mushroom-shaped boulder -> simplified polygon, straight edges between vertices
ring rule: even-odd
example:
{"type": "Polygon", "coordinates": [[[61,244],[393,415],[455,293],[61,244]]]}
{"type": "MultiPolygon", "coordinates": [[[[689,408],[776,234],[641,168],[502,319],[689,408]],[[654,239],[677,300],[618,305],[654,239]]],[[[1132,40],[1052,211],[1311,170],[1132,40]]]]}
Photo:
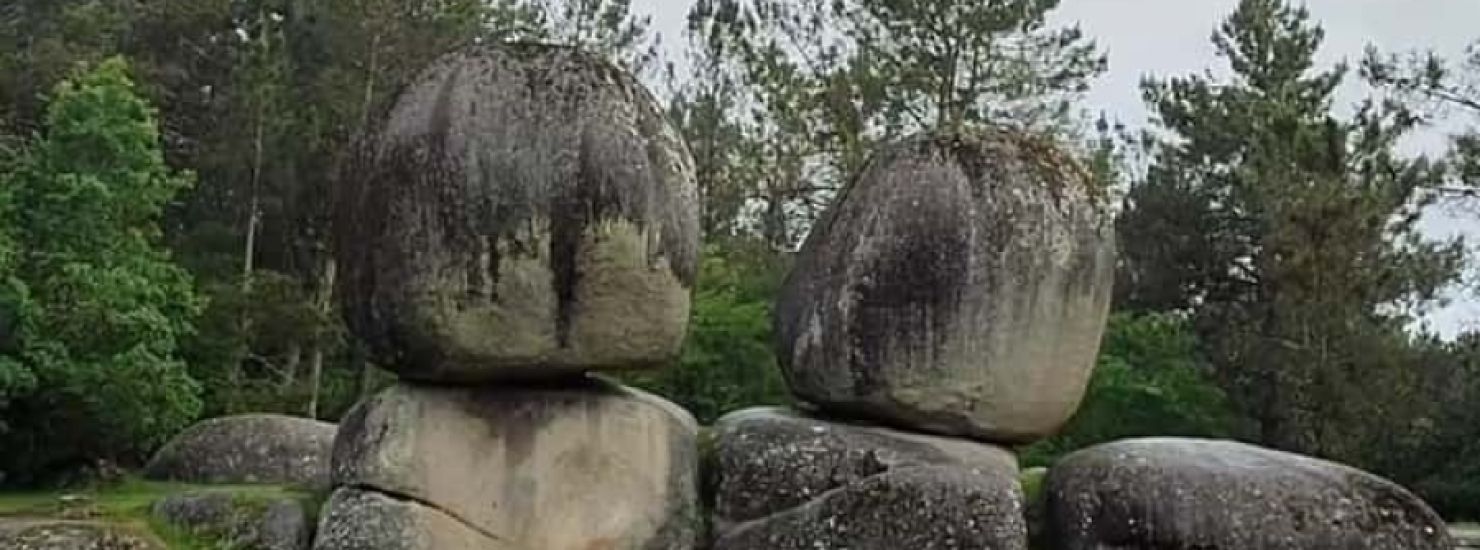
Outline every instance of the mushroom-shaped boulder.
{"type": "Polygon", "coordinates": [[[1004,443],[1026,442],[1051,434],[1070,417],[1083,397],[1108,314],[1115,256],[1111,220],[1088,174],[1071,158],[1041,138],[1001,130],[972,135],[920,137],[881,149],[811,233],[782,291],[776,312],[780,362],[795,394],[820,408],[921,430],[1004,443]]]}
{"type": "Polygon", "coordinates": [[[676,357],[685,332],[698,245],[697,193],[690,154],[652,96],[631,75],[591,55],[567,48],[532,45],[487,45],[450,54],[434,64],[408,87],[340,176],[336,237],[348,323],[385,365],[407,379],[470,382],[567,376],[590,370],[644,368],[664,365],[676,357]]]}

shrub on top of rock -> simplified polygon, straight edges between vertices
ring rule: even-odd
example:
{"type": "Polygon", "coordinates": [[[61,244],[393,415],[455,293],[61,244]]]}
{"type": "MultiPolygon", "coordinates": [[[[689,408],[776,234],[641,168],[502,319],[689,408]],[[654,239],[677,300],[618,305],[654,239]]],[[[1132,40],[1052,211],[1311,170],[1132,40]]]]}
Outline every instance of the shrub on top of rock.
{"type": "Polygon", "coordinates": [[[1051,434],[1073,414],[1085,391],[1108,313],[1115,255],[1110,219],[1087,173],[1072,159],[1041,140],[1000,129],[971,135],[919,137],[881,149],[812,231],[781,293],[776,310],[779,360],[795,395],[831,412],[887,422],[914,429],[1009,443],[1026,442],[1051,434]]]}
{"type": "Polygon", "coordinates": [[[593,55],[569,48],[535,45],[485,45],[444,56],[412,83],[342,177],[336,246],[345,281],[345,309],[350,327],[368,343],[380,363],[411,380],[464,382],[568,376],[590,370],[647,368],[665,365],[677,357],[685,333],[698,253],[698,200],[692,160],[682,140],[657,103],[635,78],[593,55]]]}

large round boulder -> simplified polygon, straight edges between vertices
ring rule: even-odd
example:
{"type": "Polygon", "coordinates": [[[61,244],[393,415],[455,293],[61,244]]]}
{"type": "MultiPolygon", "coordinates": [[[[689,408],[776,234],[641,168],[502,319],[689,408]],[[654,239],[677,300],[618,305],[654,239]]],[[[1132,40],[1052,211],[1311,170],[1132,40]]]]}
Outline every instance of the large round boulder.
{"type": "Polygon", "coordinates": [[[342,176],[336,234],[348,323],[385,365],[407,379],[462,382],[563,376],[590,370],[647,368],[665,365],[676,357],[686,330],[698,245],[698,202],[692,160],[682,140],[651,95],[632,76],[593,55],[568,48],[530,45],[487,45],[451,54],[436,62],[409,86],[342,176]]]}
{"type": "Polygon", "coordinates": [[[887,550],[910,548],[1019,550],[1026,548],[1027,536],[1015,457],[1004,449],[964,440],[918,435],[875,427],[845,424],[808,417],[781,409],[755,409],[730,414],[716,422],[706,473],[716,550],[808,550],[818,548],[848,548],[858,550],[887,550]]]}
{"type": "Polygon", "coordinates": [[[177,436],[158,451],[145,468],[145,476],[153,480],[216,484],[272,484],[295,485],[313,488],[328,487],[330,456],[337,429],[334,424],[304,418],[265,414],[254,414],[215,418],[198,423],[177,436]]]}
{"type": "MultiPolygon", "coordinates": [[[[399,384],[362,403],[345,418],[334,450],[334,484],[414,502],[419,506],[376,506],[376,515],[410,515],[424,519],[406,520],[411,526],[433,517],[452,518],[471,532],[503,542],[507,547],[553,550],[687,550],[693,547],[699,532],[697,426],[690,414],[659,398],[600,380],[547,387],[454,387],[399,384]]],[[[332,501],[326,515],[357,515],[335,510],[332,501]]]]}
{"type": "Polygon", "coordinates": [[[1454,547],[1443,522],[1426,504],[1396,484],[1360,470],[1330,462],[1228,441],[1165,438],[1128,440],[1096,446],[1064,457],[1049,473],[1046,486],[1047,528],[1053,549],[1066,550],[1098,550],[1106,548],[1324,550],[1447,550],[1454,547]]]}
{"type": "Polygon", "coordinates": [[[921,137],[881,149],[812,231],[781,293],[776,312],[780,362],[795,395],[824,409],[893,423],[915,429],[1006,443],[1026,442],[1052,434],[1073,414],[1083,396],[1108,314],[1115,257],[1111,219],[1089,176],[1073,159],[1040,139],[1001,130],[973,135],[921,137]]]}

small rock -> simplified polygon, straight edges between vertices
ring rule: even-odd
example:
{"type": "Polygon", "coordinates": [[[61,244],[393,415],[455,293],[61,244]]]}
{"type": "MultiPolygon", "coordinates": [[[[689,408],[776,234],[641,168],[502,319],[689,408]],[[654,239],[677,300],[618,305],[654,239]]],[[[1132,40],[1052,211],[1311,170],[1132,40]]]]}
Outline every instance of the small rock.
{"type": "Polygon", "coordinates": [[[314,527],[309,521],[307,512],[299,501],[291,499],[282,499],[269,504],[257,522],[257,545],[260,550],[304,550],[310,547],[312,540],[314,527]]]}
{"type": "Polygon", "coordinates": [[[238,508],[231,494],[218,491],[173,494],[156,501],[151,508],[152,515],[161,521],[193,532],[230,533],[236,530],[239,524],[245,522],[245,518],[240,518],[238,508]]]}
{"type": "Polygon", "coordinates": [[[1100,550],[1104,548],[1327,550],[1449,550],[1453,546],[1443,521],[1422,501],[1398,485],[1368,473],[1339,464],[1229,441],[1169,438],[1127,440],[1096,446],[1068,455],[1050,470],[1047,481],[1047,530],[1052,547],[1061,550],[1100,550]]]}
{"type": "Polygon", "coordinates": [[[312,529],[302,504],[295,499],[283,498],[267,503],[244,503],[230,493],[219,491],[206,491],[170,495],[155,502],[151,510],[153,515],[161,521],[198,534],[210,536],[225,542],[233,549],[250,550],[306,550],[312,540],[312,529]]]}
{"type": "Polygon", "coordinates": [[[217,484],[249,483],[254,484],[291,484],[314,488],[328,487],[330,454],[337,428],[334,424],[296,417],[260,414],[216,418],[199,423],[177,436],[157,452],[145,468],[145,477],[154,480],[217,484]]]}

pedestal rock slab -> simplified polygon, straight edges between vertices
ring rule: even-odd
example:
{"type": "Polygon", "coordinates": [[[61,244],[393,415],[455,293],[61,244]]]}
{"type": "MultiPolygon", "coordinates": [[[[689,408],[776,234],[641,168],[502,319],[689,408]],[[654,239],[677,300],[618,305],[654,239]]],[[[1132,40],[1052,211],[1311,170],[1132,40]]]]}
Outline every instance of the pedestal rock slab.
{"type": "Polygon", "coordinates": [[[907,428],[1006,443],[1026,442],[1052,434],[1073,414],[1084,394],[1108,314],[1115,256],[1111,219],[1085,171],[1067,155],[1038,139],[1001,130],[974,135],[921,137],[882,148],[811,232],[779,297],[776,312],[780,363],[796,396],[833,412],[896,424],[907,428]]]}
{"type": "Polygon", "coordinates": [[[339,179],[335,236],[348,324],[386,366],[407,379],[459,382],[549,378],[591,370],[660,367],[677,356],[685,333],[698,249],[698,200],[692,160],[682,140],[652,96],[632,76],[594,56],[567,48],[531,45],[485,45],[454,53],[437,61],[409,86],[339,179]]]}
{"type": "Polygon", "coordinates": [[[877,550],[911,548],[1020,550],[1026,548],[1027,537],[1015,458],[1008,451],[978,443],[819,420],[780,409],[755,409],[731,414],[716,422],[706,475],[715,531],[714,550],[772,550],[830,548],[877,550]]]}
{"type": "Polygon", "coordinates": [[[689,549],[694,544],[700,525],[697,508],[697,427],[689,414],[657,397],[593,380],[567,387],[492,387],[454,388],[401,384],[367,400],[346,416],[335,449],[333,473],[336,486],[375,492],[431,509],[488,539],[501,541],[510,548],[556,550],[689,549]]]}
{"type": "Polygon", "coordinates": [[[1395,483],[1344,465],[1227,441],[1164,438],[1128,440],[1096,446],[1068,455],[1049,471],[1046,488],[1048,536],[1057,550],[1098,550],[1107,548],[1321,550],[1436,550],[1454,547],[1443,522],[1427,505],[1395,483]]]}

